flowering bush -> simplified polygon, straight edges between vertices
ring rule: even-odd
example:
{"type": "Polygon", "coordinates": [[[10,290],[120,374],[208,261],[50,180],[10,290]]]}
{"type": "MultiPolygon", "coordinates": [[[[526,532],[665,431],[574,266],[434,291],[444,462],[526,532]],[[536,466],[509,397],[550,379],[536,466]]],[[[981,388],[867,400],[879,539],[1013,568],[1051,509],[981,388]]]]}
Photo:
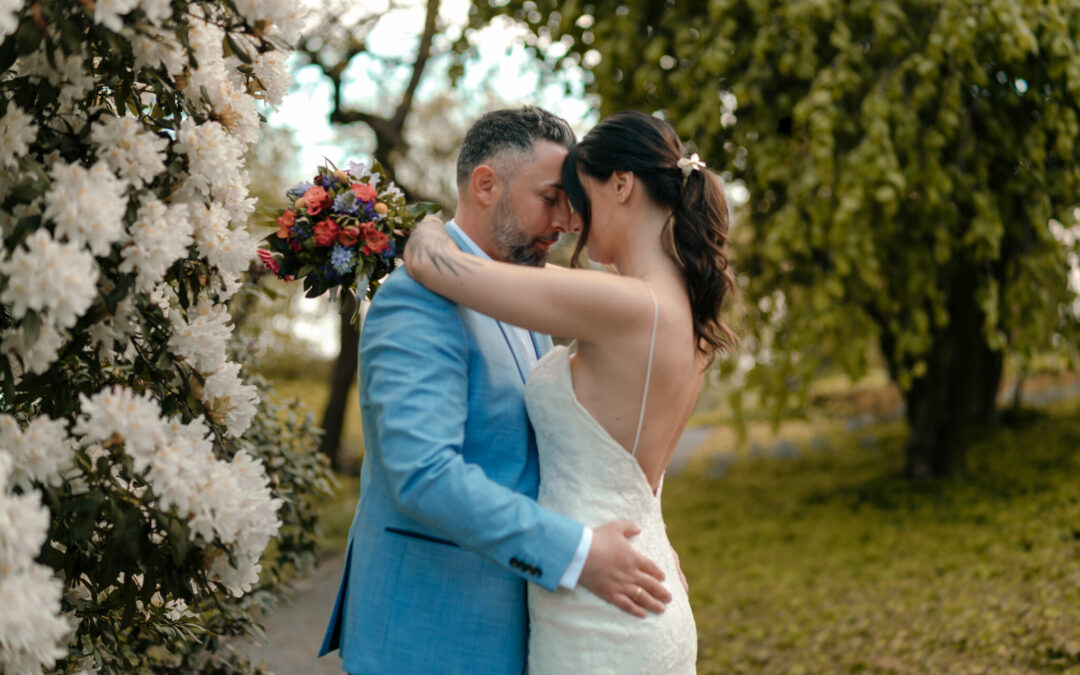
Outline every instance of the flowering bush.
{"type": "Polygon", "coordinates": [[[386,179],[378,163],[370,171],[365,165],[350,162],[345,171],[319,167],[313,182],[303,181],[286,192],[291,204],[276,220],[278,230],[264,239],[269,248],[259,250],[259,257],[275,275],[286,280],[303,277],[307,297],[316,297],[329,290],[343,289],[355,295],[359,285],[363,285],[369,298],[377,288],[379,280],[395,268],[395,256],[403,247],[411,228],[426,214],[437,212],[440,207],[432,203],[407,204],[400,189],[386,179]]]}
{"type": "Polygon", "coordinates": [[[250,631],[252,610],[274,600],[274,586],[292,569],[313,563],[314,498],[330,489],[325,464],[314,452],[315,429],[296,403],[282,411],[271,403],[265,381],[242,377],[242,364],[251,359],[233,332],[227,301],[240,289],[258,245],[243,227],[253,208],[242,159],[259,134],[258,99],[275,106],[287,90],[286,49],[302,23],[296,3],[279,0],[101,0],[84,2],[0,2],[0,393],[0,671],[235,672],[250,668],[221,645],[222,637],[250,631]],[[274,557],[264,555],[271,540],[276,542],[274,557]]]}

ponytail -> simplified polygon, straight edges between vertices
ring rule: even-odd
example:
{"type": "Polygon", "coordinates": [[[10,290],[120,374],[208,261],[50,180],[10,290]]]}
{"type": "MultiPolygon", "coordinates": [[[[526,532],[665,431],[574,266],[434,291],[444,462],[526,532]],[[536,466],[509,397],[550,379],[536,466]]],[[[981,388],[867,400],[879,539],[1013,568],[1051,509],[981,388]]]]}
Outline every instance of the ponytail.
{"type": "Polygon", "coordinates": [[[695,333],[702,351],[711,358],[719,351],[731,351],[738,339],[720,318],[721,308],[726,297],[734,288],[734,281],[725,250],[728,239],[729,211],[720,178],[706,168],[691,170],[674,205],[672,217],[666,224],[663,239],[666,249],[682,270],[689,296],[695,333]]]}
{"type": "Polygon", "coordinates": [[[728,207],[720,179],[696,159],[684,159],[682,143],[669,123],[642,113],[625,111],[606,117],[570,151],[562,167],[562,183],[571,205],[581,216],[583,225],[571,262],[576,267],[590,231],[591,209],[577,171],[604,181],[615,171],[631,171],[644,186],[649,197],[658,204],[671,209],[672,216],[664,228],[662,239],[665,251],[682,270],[690,301],[694,330],[699,350],[711,360],[718,351],[731,351],[738,339],[720,318],[722,304],[735,285],[724,248],[728,240],[728,207]]]}

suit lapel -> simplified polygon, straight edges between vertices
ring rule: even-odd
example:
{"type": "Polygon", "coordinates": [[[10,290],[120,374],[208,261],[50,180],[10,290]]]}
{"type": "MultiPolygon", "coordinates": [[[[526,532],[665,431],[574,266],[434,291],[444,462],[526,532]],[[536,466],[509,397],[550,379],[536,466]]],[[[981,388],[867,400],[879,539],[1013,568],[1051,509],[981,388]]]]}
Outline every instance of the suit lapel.
{"type": "Polygon", "coordinates": [[[553,348],[553,344],[551,337],[545,334],[539,334],[534,332],[529,334],[531,335],[533,344],[535,348],[538,359],[542,357],[553,348]]]}
{"type": "Polygon", "coordinates": [[[527,379],[529,370],[527,358],[523,352],[524,346],[519,338],[514,333],[514,327],[508,325],[498,321],[496,323],[500,329],[508,346],[512,353],[520,375],[523,381],[527,379]]]}
{"type": "MultiPolygon", "coordinates": [[[[503,335],[505,341],[513,356],[520,375],[523,381],[527,379],[529,370],[527,357],[524,353],[524,346],[514,333],[515,328],[493,319],[503,335]]],[[[474,254],[472,245],[468,242],[462,240],[455,228],[447,228],[447,233],[464,252],[474,254]]],[[[533,339],[536,345],[536,338],[534,334],[533,339]]]]}

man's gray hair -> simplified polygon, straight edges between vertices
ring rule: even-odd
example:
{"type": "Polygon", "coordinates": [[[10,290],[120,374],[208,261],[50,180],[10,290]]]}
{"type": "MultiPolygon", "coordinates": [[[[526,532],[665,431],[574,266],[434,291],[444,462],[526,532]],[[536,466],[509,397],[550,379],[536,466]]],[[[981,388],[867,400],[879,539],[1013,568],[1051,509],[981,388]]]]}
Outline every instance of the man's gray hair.
{"type": "MultiPolygon", "coordinates": [[[[468,129],[458,156],[456,177],[459,188],[467,185],[475,168],[483,163],[490,163],[504,153],[516,151],[524,158],[534,156],[534,143],[539,140],[547,140],[564,146],[569,149],[576,141],[575,134],[566,121],[539,107],[527,106],[518,109],[503,109],[485,113],[468,129]]],[[[504,167],[504,171],[511,173],[517,162],[511,167],[504,167]]]]}

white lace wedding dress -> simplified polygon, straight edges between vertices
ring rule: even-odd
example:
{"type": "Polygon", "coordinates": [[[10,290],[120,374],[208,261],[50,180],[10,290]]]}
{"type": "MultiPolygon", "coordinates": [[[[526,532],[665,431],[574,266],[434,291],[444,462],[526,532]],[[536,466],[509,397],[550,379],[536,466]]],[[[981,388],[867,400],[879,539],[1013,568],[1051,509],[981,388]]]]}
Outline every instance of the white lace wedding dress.
{"type": "Polygon", "coordinates": [[[543,506],[594,528],[617,519],[632,519],[643,531],[630,540],[635,548],[658,564],[665,574],[664,584],[674,597],[664,613],[641,619],[626,613],[582,588],[550,592],[531,584],[527,587],[530,621],[528,675],[617,675],[650,674],[679,675],[695,672],[697,642],[695,624],[687,596],[680,581],[661,512],[659,493],[655,495],[637,460],[612,437],[578,401],[573,389],[568,348],[555,347],[531,371],[526,387],[527,409],[537,436],[541,477],[538,501],[543,506]]]}

